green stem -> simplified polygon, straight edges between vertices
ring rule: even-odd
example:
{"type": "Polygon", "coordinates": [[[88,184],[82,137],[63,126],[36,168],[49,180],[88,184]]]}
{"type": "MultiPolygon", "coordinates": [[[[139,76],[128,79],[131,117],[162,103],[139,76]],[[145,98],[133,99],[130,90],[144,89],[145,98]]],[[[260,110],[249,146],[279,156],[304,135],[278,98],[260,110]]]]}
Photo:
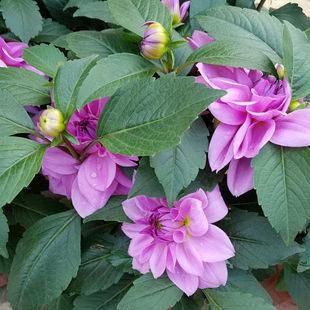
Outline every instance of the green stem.
{"type": "Polygon", "coordinates": [[[88,150],[92,147],[99,142],[96,138],[95,140],[94,140],[84,148],[80,154],[79,160],[82,161],[83,161],[85,155],[88,150]]]}
{"type": "Polygon", "coordinates": [[[41,139],[50,144],[52,142],[50,140],[46,138],[41,134],[36,131],[32,131],[31,134],[41,139]]]}
{"type": "Polygon", "coordinates": [[[187,67],[193,63],[189,62],[188,63],[184,63],[178,70],[177,69],[176,76],[187,67]]]}
{"type": "Polygon", "coordinates": [[[266,1],[267,0],[261,0],[259,4],[258,5],[256,10],[259,12],[260,12],[263,6],[266,1]]]}
{"type": "Polygon", "coordinates": [[[66,137],[62,135],[62,139],[68,149],[73,157],[77,160],[80,160],[79,157],[78,153],[75,150],[72,146],[70,142],[66,137]]]}

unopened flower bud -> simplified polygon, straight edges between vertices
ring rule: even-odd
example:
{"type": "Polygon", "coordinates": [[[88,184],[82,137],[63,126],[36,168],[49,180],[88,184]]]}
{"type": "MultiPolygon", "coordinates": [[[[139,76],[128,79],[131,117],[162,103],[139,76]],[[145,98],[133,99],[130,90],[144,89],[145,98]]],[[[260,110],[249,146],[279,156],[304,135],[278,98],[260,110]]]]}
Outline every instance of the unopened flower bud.
{"type": "Polygon", "coordinates": [[[48,109],[44,111],[41,115],[38,126],[39,130],[43,133],[48,136],[55,137],[57,136],[65,129],[63,116],[62,116],[61,112],[57,109],[51,108],[53,109],[48,109]]]}
{"type": "Polygon", "coordinates": [[[190,5],[190,1],[187,1],[182,4],[180,8],[179,0],[161,0],[162,3],[168,8],[173,19],[172,24],[174,25],[182,23],[186,18],[188,15],[188,9],[190,5]]]}
{"type": "Polygon", "coordinates": [[[156,22],[151,21],[144,24],[148,26],[145,32],[141,45],[143,55],[148,59],[155,60],[161,59],[167,50],[167,46],[170,40],[167,32],[161,24],[156,22]]]}

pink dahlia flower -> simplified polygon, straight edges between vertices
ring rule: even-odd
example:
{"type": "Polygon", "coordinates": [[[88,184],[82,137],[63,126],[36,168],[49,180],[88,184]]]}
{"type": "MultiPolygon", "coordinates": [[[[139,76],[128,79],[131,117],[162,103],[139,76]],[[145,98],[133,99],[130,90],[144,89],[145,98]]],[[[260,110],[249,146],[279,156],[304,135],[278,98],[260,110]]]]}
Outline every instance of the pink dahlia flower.
{"type": "Polygon", "coordinates": [[[184,22],[186,18],[188,15],[188,9],[190,5],[190,1],[187,1],[182,4],[180,8],[179,0],[161,0],[161,1],[169,10],[173,18],[173,24],[178,24],[184,22]]]}
{"type": "MultiPolygon", "coordinates": [[[[210,88],[227,90],[227,94],[210,105],[209,110],[220,122],[215,131],[210,143],[208,157],[211,168],[218,171],[230,163],[227,175],[228,187],[233,195],[238,196],[253,188],[253,169],[250,165],[251,159],[256,156],[261,148],[269,141],[282,146],[295,147],[310,146],[310,109],[298,110],[288,114],[289,107],[291,100],[291,88],[285,77],[281,80],[277,80],[274,76],[264,76],[261,71],[208,64],[198,63],[197,66],[202,76],[197,77],[197,82],[206,84],[210,88]]],[[[205,33],[195,30],[190,45],[195,49],[214,40],[205,33]]]]}
{"type": "MultiPolygon", "coordinates": [[[[71,198],[74,207],[81,217],[86,217],[104,206],[112,195],[127,195],[132,185],[132,181],[122,172],[120,166],[124,166],[128,167],[137,165],[133,161],[137,161],[139,157],[130,157],[112,153],[99,143],[86,152],[86,158],[82,163],[71,156],[66,148],[61,149],[54,147],[47,150],[44,156],[42,164],[42,173],[48,176],[49,180],[49,188],[54,193],[64,195],[69,199],[71,198]]],[[[80,112],[76,111],[71,118],[68,125],[68,131],[76,137],[81,145],[71,145],[79,152],[96,138],[96,128],[100,114],[108,98],[103,99],[94,101],[85,106],[80,112]]]]}
{"type": "Polygon", "coordinates": [[[228,211],[217,186],[212,192],[205,192],[201,189],[194,193],[186,196],[174,203],[173,207],[169,208],[166,199],[149,198],[144,196],[138,196],[122,202],[124,211],[129,218],[134,221],[134,224],[124,223],[122,229],[127,236],[132,238],[128,252],[133,258],[133,268],[139,270],[142,274],[147,273],[151,268],[154,278],[158,278],[166,271],[170,280],[188,295],[192,295],[198,288],[214,288],[227,283],[227,269],[225,260],[234,256],[234,249],[227,235],[213,223],[223,218],[228,211]]]}
{"type": "Polygon", "coordinates": [[[18,42],[5,42],[3,38],[0,37],[0,67],[16,67],[18,68],[23,67],[27,69],[37,73],[41,75],[45,75],[42,72],[29,65],[23,60],[22,56],[23,48],[27,48],[29,47],[26,43],[18,42]]]}

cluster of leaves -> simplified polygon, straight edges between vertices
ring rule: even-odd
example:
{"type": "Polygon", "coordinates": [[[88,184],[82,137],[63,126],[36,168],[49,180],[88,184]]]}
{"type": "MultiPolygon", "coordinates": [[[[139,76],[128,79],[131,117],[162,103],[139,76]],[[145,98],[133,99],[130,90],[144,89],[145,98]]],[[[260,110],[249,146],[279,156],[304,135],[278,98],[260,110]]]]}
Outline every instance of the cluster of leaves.
{"type": "Polygon", "coordinates": [[[48,188],[42,176],[38,174],[47,144],[40,144],[27,138],[29,134],[37,135],[33,123],[22,106],[50,104],[50,85],[43,76],[22,68],[0,68],[0,205],[3,211],[0,215],[0,272],[9,275],[8,297],[14,309],[82,309],[156,310],[201,309],[207,301],[212,309],[274,309],[271,299],[259,283],[270,268],[280,263],[284,263],[284,285],[301,310],[307,309],[310,301],[310,239],[307,231],[310,215],[310,152],[308,148],[288,148],[267,144],[253,160],[255,190],[240,199],[231,198],[225,186],[225,171],[211,172],[207,162],[208,138],[211,125],[210,116],[198,117],[212,102],[224,95],[225,91],[208,89],[203,85],[195,83],[195,78],[187,75],[192,65],[197,62],[248,68],[275,74],[275,63],[283,63],[295,100],[310,94],[310,50],[307,18],[296,4],[289,4],[270,13],[256,11],[253,1],[247,1],[203,0],[191,0],[189,20],[173,34],[175,38],[190,36],[195,28],[206,31],[217,40],[194,51],[186,45],[174,51],[177,75],[173,73],[163,76],[160,62],[147,60],[140,56],[139,43],[143,34],[142,24],[152,19],[168,27],[170,15],[168,9],[158,0],[42,0],[1,0],[0,32],[7,38],[30,42],[31,47],[24,50],[23,57],[28,63],[51,78],[55,104],[67,121],[75,110],[96,99],[111,96],[99,120],[97,131],[98,140],[111,151],[120,154],[142,156],[129,197],[144,195],[152,197],[166,197],[170,206],[177,199],[200,188],[210,191],[221,181],[224,198],[231,208],[229,216],[218,224],[230,237],[237,254],[229,262],[229,279],[225,287],[200,291],[188,299],[165,275],[156,280],[150,274],[142,275],[131,269],[131,259],[127,253],[129,241],[120,231],[120,223],[128,221],[120,205],[127,197],[114,195],[106,206],[82,221],[67,201],[48,198],[39,194],[48,188]]]}

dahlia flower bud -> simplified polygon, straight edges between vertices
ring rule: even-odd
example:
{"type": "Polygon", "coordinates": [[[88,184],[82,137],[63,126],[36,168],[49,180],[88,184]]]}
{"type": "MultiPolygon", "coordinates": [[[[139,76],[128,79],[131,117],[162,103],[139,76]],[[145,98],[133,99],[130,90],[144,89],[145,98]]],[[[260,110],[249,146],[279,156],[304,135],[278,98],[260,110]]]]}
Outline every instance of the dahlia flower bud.
{"type": "Polygon", "coordinates": [[[175,25],[179,24],[184,22],[184,21],[188,15],[188,9],[190,5],[190,1],[187,1],[182,4],[180,8],[179,0],[161,0],[162,3],[168,8],[173,19],[172,24],[175,25]]]}
{"type": "Polygon", "coordinates": [[[62,116],[61,112],[57,109],[52,108],[46,110],[42,113],[40,118],[38,127],[40,131],[48,136],[55,137],[57,136],[65,129],[63,116],[62,116]]]}
{"type": "Polygon", "coordinates": [[[155,60],[161,59],[167,51],[168,47],[167,47],[170,40],[168,34],[168,33],[165,29],[161,24],[156,22],[150,21],[141,26],[147,25],[148,26],[145,31],[143,39],[141,45],[143,55],[148,59],[155,60]]]}

